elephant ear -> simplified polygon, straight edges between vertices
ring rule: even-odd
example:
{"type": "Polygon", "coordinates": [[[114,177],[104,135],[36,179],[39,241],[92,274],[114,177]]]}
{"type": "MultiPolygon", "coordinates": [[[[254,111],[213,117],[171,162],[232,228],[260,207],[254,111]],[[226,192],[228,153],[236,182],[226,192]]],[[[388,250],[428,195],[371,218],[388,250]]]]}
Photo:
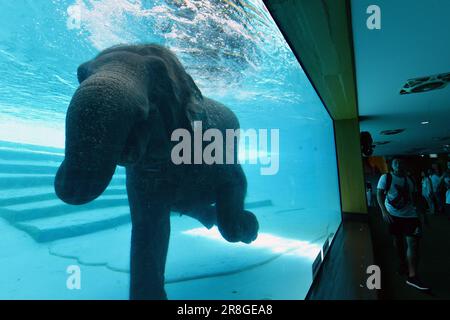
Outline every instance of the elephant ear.
{"type": "Polygon", "coordinates": [[[203,102],[203,97],[199,89],[195,83],[190,75],[186,73],[186,80],[189,87],[190,95],[186,104],[185,109],[185,114],[190,125],[190,129],[193,130],[195,121],[204,121],[205,119],[204,109],[202,108],[203,102]]]}
{"type": "Polygon", "coordinates": [[[173,94],[181,107],[181,110],[186,119],[180,125],[184,123],[189,125],[189,129],[193,130],[195,121],[205,121],[205,116],[203,108],[203,97],[201,92],[190,75],[185,70],[179,61],[176,61],[174,68],[169,68],[169,78],[176,81],[171,81],[173,94]]]}
{"type": "Polygon", "coordinates": [[[150,89],[149,101],[158,101],[156,104],[166,124],[168,131],[171,132],[176,129],[190,125],[192,129],[192,122],[197,120],[200,121],[203,114],[201,106],[202,106],[203,97],[199,89],[189,74],[185,70],[176,57],[168,51],[165,55],[155,56],[148,56],[148,62],[150,74],[157,75],[158,82],[156,87],[150,89]]]}

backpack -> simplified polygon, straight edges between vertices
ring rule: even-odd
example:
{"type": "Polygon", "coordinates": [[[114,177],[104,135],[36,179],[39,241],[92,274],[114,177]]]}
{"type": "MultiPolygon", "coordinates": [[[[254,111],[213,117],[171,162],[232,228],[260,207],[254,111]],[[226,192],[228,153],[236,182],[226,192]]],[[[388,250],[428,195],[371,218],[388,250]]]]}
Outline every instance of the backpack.
{"type": "MultiPolygon", "coordinates": [[[[410,199],[408,178],[405,175],[404,180],[404,189],[402,193],[401,191],[403,190],[399,190],[398,194],[394,199],[390,200],[386,198],[389,204],[394,208],[398,210],[400,210],[406,206],[412,199],[410,199]]],[[[387,172],[386,177],[386,186],[385,193],[387,197],[387,195],[391,187],[392,183],[392,174],[387,172]]]]}

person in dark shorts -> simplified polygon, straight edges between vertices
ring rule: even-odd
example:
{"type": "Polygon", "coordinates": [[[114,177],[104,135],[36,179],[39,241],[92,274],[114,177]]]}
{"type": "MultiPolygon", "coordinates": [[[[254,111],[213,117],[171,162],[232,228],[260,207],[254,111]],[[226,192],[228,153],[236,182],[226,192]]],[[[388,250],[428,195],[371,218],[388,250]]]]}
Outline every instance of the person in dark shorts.
{"type": "Polygon", "coordinates": [[[389,226],[389,232],[394,238],[394,244],[396,248],[400,262],[400,274],[407,274],[406,284],[420,290],[430,290],[419,278],[418,274],[419,242],[422,235],[422,229],[418,214],[413,202],[414,185],[410,178],[408,178],[405,172],[404,162],[400,159],[393,159],[392,164],[393,172],[382,175],[379,180],[377,188],[377,198],[384,220],[389,226]]]}

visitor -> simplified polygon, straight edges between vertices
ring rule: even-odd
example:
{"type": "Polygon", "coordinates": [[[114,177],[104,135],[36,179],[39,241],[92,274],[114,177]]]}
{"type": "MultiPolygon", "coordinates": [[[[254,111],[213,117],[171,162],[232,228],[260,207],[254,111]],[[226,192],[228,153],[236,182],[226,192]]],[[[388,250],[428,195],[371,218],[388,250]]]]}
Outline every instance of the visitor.
{"type": "Polygon", "coordinates": [[[404,162],[400,159],[395,158],[392,162],[392,166],[393,172],[382,175],[379,180],[377,188],[377,198],[382,214],[384,220],[389,226],[389,230],[394,239],[394,246],[396,247],[398,256],[400,262],[399,271],[401,275],[406,274],[407,278],[406,283],[416,289],[425,291],[430,289],[420,279],[418,275],[419,245],[419,241],[422,235],[421,225],[416,207],[414,206],[413,199],[414,186],[412,181],[406,176],[404,162]]]}
{"type": "Polygon", "coordinates": [[[440,186],[441,180],[441,176],[438,168],[435,168],[432,173],[431,177],[430,177],[432,184],[433,194],[433,198],[435,202],[435,209],[436,213],[442,213],[443,207],[442,203],[442,199],[439,186],[440,186]]]}
{"type": "Polygon", "coordinates": [[[373,193],[372,186],[370,182],[366,182],[366,196],[368,207],[373,207],[373,193]]]}
{"type": "Polygon", "coordinates": [[[430,178],[427,172],[422,172],[421,174],[422,178],[421,183],[422,191],[422,195],[425,200],[427,204],[428,209],[428,213],[433,214],[435,213],[435,207],[434,205],[432,183],[430,178]]]}

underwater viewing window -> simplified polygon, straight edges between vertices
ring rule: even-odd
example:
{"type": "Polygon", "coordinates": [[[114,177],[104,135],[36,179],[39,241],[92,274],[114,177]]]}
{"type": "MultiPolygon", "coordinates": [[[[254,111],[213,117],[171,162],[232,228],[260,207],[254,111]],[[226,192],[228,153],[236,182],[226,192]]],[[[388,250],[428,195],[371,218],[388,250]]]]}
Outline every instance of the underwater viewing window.
{"type": "MultiPolygon", "coordinates": [[[[241,141],[238,156],[247,180],[247,190],[244,207],[255,215],[259,224],[258,238],[249,244],[225,240],[218,227],[177,212],[171,214],[170,239],[165,270],[165,288],[168,299],[304,299],[313,281],[313,265],[324,246],[332,240],[341,222],[341,213],[333,122],[317,94],[261,0],[56,0],[46,1],[19,0],[1,2],[0,7],[0,230],[4,240],[0,245],[0,299],[129,299],[131,218],[125,168],[118,165],[107,188],[98,198],[85,204],[71,205],[60,200],[54,192],[55,175],[65,156],[67,110],[79,86],[77,70],[80,65],[95,58],[102,51],[115,45],[157,44],[168,48],[175,54],[204,97],[213,99],[229,108],[239,120],[241,141]],[[82,275],[73,281],[73,274],[82,275]]],[[[162,77],[155,76],[154,83],[163,83],[162,77]]],[[[90,118],[92,127],[101,126],[90,118]]],[[[113,98],[111,104],[123,102],[113,98]]],[[[124,116],[118,123],[127,122],[124,116]]]]}

